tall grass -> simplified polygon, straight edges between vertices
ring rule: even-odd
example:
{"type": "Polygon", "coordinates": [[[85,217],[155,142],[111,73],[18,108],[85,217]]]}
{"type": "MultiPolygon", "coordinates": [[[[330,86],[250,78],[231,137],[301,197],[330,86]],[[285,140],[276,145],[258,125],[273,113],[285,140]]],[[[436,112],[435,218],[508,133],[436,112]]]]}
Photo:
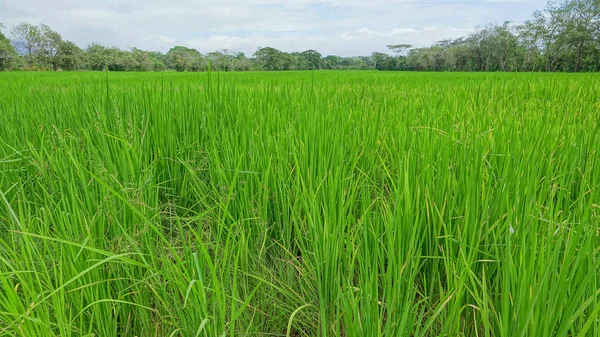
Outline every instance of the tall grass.
{"type": "Polygon", "coordinates": [[[600,336],[600,77],[593,75],[543,74],[410,74],[365,72],[194,74],[118,74],[82,73],[0,74],[0,336],[600,336]]]}

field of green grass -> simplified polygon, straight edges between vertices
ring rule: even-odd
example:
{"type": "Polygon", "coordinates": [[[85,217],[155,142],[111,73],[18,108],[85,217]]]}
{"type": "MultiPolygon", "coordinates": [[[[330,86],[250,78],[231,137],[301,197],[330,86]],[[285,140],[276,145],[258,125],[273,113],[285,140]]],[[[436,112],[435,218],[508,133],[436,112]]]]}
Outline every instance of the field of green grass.
{"type": "Polygon", "coordinates": [[[179,74],[175,73],[0,73],[0,336],[44,337],[111,336],[321,336],[506,336],[600,336],[600,76],[585,74],[499,74],[339,72],[290,72],[274,73],[179,74]]]}

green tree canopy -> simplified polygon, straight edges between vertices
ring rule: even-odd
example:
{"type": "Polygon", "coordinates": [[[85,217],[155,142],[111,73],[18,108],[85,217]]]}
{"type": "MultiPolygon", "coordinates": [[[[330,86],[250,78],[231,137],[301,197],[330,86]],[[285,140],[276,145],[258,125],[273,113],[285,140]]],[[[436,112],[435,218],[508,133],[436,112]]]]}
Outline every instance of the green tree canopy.
{"type": "Polygon", "coordinates": [[[7,70],[11,69],[17,54],[14,48],[11,44],[8,38],[4,35],[3,31],[4,25],[0,23],[0,71],[7,70]]]}

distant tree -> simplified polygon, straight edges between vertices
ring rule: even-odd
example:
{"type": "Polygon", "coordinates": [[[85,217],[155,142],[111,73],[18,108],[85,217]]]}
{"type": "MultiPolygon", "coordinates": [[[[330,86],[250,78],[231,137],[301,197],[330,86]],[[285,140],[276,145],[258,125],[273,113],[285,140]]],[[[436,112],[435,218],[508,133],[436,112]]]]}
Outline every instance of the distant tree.
{"type": "Polygon", "coordinates": [[[185,71],[200,71],[204,70],[204,61],[202,55],[197,50],[189,48],[182,46],[177,46],[170,49],[166,55],[166,64],[169,69],[173,69],[180,72],[185,71]]]}
{"type": "Polygon", "coordinates": [[[535,11],[531,20],[526,21],[526,29],[530,30],[535,39],[540,46],[545,57],[544,71],[553,71],[557,70],[560,55],[565,51],[567,45],[560,37],[562,28],[562,22],[564,22],[565,11],[564,6],[557,6],[550,1],[544,11],[535,11]]]}
{"type": "Polygon", "coordinates": [[[574,0],[567,2],[564,6],[564,29],[560,38],[569,48],[569,59],[573,59],[576,61],[571,63],[574,67],[566,70],[571,70],[576,72],[580,71],[585,56],[598,51],[600,32],[600,1],[596,0],[574,0]]]}
{"type": "Polygon", "coordinates": [[[334,55],[327,55],[327,56],[323,58],[323,65],[325,69],[337,69],[340,64],[342,61],[342,57],[334,55]]]}
{"type": "Polygon", "coordinates": [[[52,29],[48,26],[44,24],[40,24],[38,27],[39,35],[39,39],[38,44],[36,48],[35,54],[36,58],[40,64],[46,67],[50,67],[54,70],[58,70],[58,52],[59,48],[63,41],[61,35],[57,32],[52,29]]]}
{"type": "Polygon", "coordinates": [[[39,27],[25,22],[21,22],[10,30],[10,36],[14,45],[20,50],[18,51],[24,51],[28,55],[32,55],[41,42],[41,33],[39,27]]]}
{"type": "Polygon", "coordinates": [[[243,52],[238,52],[233,54],[233,70],[236,71],[246,71],[250,70],[252,66],[251,62],[246,56],[243,52]]]}
{"type": "Polygon", "coordinates": [[[133,56],[130,52],[123,50],[117,47],[111,47],[106,49],[108,58],[106,59],[108,60],[107,67],[109,71],[134,71],[136,66],[136,62],[133,56]]]}
{"type": "Polygon", "coordinates": [[[244,53],[240,52],[233,52],[227,49],[223,49],[218,51],[210,52],[206,54],[206,58],[210,64],[212,70],[223,71],[246,71],[251,69],[251,64],[250,60],[246,57],[244,53]]]}
{"type": "Polygon", "coordinates": [[[371,55],[374,65],[377,70],[394,70],[396,67],[396,60],[388,54],[379,52],[373,52],[371,55]]]}
{"type": "Polygon", "coordinates": [[[221,49],[223,50],[211,52],[206,55],[206,57],[210,63],[212,70],[223,71],[228,71],[232,70],[233,66],[233,62],[234,56],[226,49],[221,49]]]}
{"type": "Polygon", "coordinates": [[[470,41],[475,48],[474,55],[477,59],[478,67],[476,70],[485,71],[506,71],[514,69],[512,62],[512,57],[515,53],[518,42],[516,35],[512,32],[509,21],[501,25],[496,25],[492,24],[487,26],[471,35],[470,41]]]}
{"type": "MultiPolygon", "coordinates": [[[[349,69],[364,70],[371,69],[375,69],[375,64],[373,61],[372,57],[368,56],[357,56],[359,57],[354,57],[348,58],[348,62],[350,65],[349,69]]],[[[346,63],[346,61],[343,62],[346,63]]]]}
{"type": "Polygon", "coordinates": [[[43,68],[51,68],[55,70],[58,68],[56,56],[57,58],[58,48],[62,41],[60,34],[44,24],[36,26],[25,22],[21,22],[12,28],[10,32],[12,42],[20,52],[24,53],[30,66],[35,64],[43,68]]]}
{"type": "Polygon", "coordinates": [[[518,39],[519,39],[519,47],[522,51],[522,56],[523,58],[519,69],[525,71],[539,71],[544,70],[544,64],[545,60],[543,48],[539,41],[535,27],[531,21],[526,21],[526,22],[516,27],[518,39]]]}
{"type": "Polygon", "coordinates": [[[311,50],[306,50],[302,52],[299,54],[301,59],[305,65],[306,66],[301,68],[304,69],[321,69],[322,67],[322,56],[318,51],[310,49],[311,50]]]}
{"type": "Polygon", "coordinates": [[[83,53],[82,49],[70,41],[61,41],[58,47],[56,58],[56,63],[57,67],[63,70],[71,71],[80,69],[83,65],[83,53]]]}
{"type": "Polygon", "coordinates": [[[270,47],[260,48],[260,46],[254,54],[255,59],[257,64],[261,70],[265,70],[269,71],[276,70],[289,70],[293,63],[294,59],[290,54],[283,52],[277,49],[270,47]]]}
{"type": "Polygon", "coordinates": [[[4,27],[0,22],[0,71],[8,70],[11,69],[17,56],[16,52],[14,48],[11,44],[7,37],[4,35],[2,31],[4,27]]]}
{"type": "Polygon", "coordinates": [[[109,53],[105,47],[97,43],[93,43],[88,45],[85,51],[86,55],[86,68],[89,70],[103,71],[107,70],[107,68],[109,61],[109,53]]]}
{"type": "Polygon", "coordinates": [[[152,66],[153,64],[149,56],[149,52],[134,47],[131,51],[131,56],[133,61],[133,65],[131,70],[136,71],[143,72],[152,70],[152,66]]]}
{"type": "Polygon", "coordinates": [[[278,70],[293,70],[295,66],[295,59],[292,57],[290,53],[282,52],[281,52],[280,56],[281,64],[281,68],[278,70]]]}
{"type": "Polygon", "coordinates": [[[387,48],[393,52],[397,57],[401,56],[405,56],[408,52],[413,46],[410,44],[398,44],[394,45],[387,45],[387,48]]]}
{"type": "Polygon", "coordinates": [[[406,57],[407,52],[412,48],[412,45],[408,44],[397,44],[395,45],[387,45],[388,49],[393,52],[396,59],[395,65],[395,69],[397,70],[401,69],[406,57]]]}
{"type": "Polygon", "coordinates": [[[166,64],[166,56],[163,54],[159,52],[148,52],[148,58],[151,64],[151,70],[154,71],[163,71],[167,69],[166,64]]]}
{"type": "Polygon", "coordinates": [[[568,0],[559,2],[550,1],[544,10],[534,12],[532,18],[519,27],[519,36],[524,48],[524,62],[535,64],[542,63],[539,67],[546,71],[580,71],[583,66],[597,70],[598,62],[598,52],[600,45],[600,0],[568,0]],[[539,62],[540,58],[544,62],[539,62]]]}
{"type": "Polygon", "coordinates": [[[167,66],[172,69],[179,71],[185,71],[189,69],[190,61],[188,55],[188,48],[180,46],[177,46],[170,49],[167,53],[167,66]]]}

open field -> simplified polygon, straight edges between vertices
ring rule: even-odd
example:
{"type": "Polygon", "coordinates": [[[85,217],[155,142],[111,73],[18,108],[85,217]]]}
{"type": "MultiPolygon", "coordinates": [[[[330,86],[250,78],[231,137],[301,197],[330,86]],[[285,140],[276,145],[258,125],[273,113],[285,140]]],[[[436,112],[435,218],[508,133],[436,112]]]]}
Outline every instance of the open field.
{"type": "Polygon", "coordinates": [[[0,73],[0,336],[391,336],[600,336],[600,76],[587,74],[445,74],[354,72],[290,72],[276,73],[177,74],[173,73],[0,73]]]}

